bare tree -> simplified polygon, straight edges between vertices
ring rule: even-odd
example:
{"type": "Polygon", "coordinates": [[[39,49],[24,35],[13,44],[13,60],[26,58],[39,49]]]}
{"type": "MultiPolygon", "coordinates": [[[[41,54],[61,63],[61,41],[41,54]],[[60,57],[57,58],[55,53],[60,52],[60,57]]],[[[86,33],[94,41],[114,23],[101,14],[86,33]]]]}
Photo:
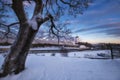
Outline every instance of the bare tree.
{"type": "Polygon", "coordinates": [[[0,77],[2,77],[12,73],[14,73],[16,74],[24,70],[25,68],[25,64],[26,58],[28,54],[29,49],[33,40],[35,36],[38,31],[38,30],[42,24],[48,21],[50,22],[50,29],[53,34],[57,34],[53,31],[55,30],[60,31],[55,28],[55,22],[53,21],[60,19],[58,18],[64,14],[73,15],[75,16],[82,13],[88,6],[91,1],[91,0],[8,0],[8,2],[4,2],[4,0],[3,0],[3,4],[11,6],[12,9],[15,13],[18,19],[18,22],[13,23],[8,25],[2,24],[3,25],[7,27],[8,27],[8,32],[10,32],[10,26],[14,25],[19,23],[20,27],[19,26],[19,31],[17,35],[17,37],[14,43],[11,47],[9,52],[5,59],[1,70],[0,77]],[[24,2],[25,2],[27,1],[28,4],[32,4],[35,3],[35,6],[33,15],[31,19],[28,19],[26,15],[24,2]]]}
{"type": "Polygon", "coordinates": [[[50,28],[49,31],[49,37],[51,37],[55,39],[57,39],[58,45],[60,44],[60,39],[63,39],[61,40],[66,39],[66,41],[68,37],[72,37],[69,35],[72,33],[70,29],[69,30],[68,25],[70,25],[70,23],[65,23],[67,22],[63,23],[60,23],[56,24],[55,28],[57,28],[53,31],[55,32],[53,33],[50,28]]]}

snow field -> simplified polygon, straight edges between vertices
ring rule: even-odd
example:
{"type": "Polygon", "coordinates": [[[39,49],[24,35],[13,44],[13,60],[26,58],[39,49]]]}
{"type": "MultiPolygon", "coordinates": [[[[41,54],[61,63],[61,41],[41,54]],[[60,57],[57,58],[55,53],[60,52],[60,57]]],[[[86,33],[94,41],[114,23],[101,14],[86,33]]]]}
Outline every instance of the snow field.
{"type": "Polygon", "coordinates": [[[105,60],[92,59],[80,58],[66,57],[62,57],[42,56],[37,55],[33,54],[29,54],[26,63],[26,70],[17,75],[12,74],[7,76],[8,77],[2,78],[0,80],[120,80],[120,75],[119,77],[120,71],[120,59],[116,59],[112,60],[111,59],[105,60]]]}

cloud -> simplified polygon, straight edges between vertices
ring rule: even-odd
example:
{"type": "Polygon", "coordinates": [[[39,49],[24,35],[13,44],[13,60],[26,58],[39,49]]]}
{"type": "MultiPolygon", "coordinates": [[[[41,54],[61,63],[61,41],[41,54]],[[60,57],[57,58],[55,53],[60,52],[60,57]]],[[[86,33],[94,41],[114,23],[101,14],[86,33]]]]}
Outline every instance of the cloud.
{"type": "MultiPolygon", "coordinates": [[[[91,15],[93,15],[93,17],[96,13],[96,16],[99,15],[109,15],[111,12],[113,15],[113,11],[114,13],[119,12],[120,14],[119,8],[120,10],[120,3],[119,5],[118,0],[102,0],[104,1],[99,1],[99,4],[91,6],[91,7],[87,12],[86,10],[86,14],[91,15]],[[108,13],[109,13],[109,14],[108,14],[108,13]]],[[[96,2],[95,1],[95,3],[96,3],[96,2]]]]}
{"type": "Polygon", "coordinates": [[[91,34],[100,33],[104,33],[108,36],[111,36],[120,37],[120,28],[117,28],[113,29],[107,29],[101,30],[90,32],[88,33],[91,34]]]}
{"type": "Polygon", "coordinates": [[[63,22],[63,24],[78,24],[79,22],[79,20],[78,20],[72,19],[74,20],[68,20],[63,22]]]}
{"type": "Polygon", "coordinates": [[[116,28],[120,28],[120,22],[112,22],[114,23],[110,23],[102,25],[90,27],[88,27],[74,31],[74,33],[84,32],[96,30],[101,29],[105,29],[116,28]]]}
{"type": "Polygon", "coordinates": [[[99,0],[101,1],[97,0],[99,1],[95,0],[97,1],[93,2],[97,4],[96,5],[92,5],[88,8],[89,9],[85,11],[84,16],[83,14],[80,18],[82,19],[80,20],[84,20],[81,22],[85,23],[83,22],[86,21],[84,22],[89,21],[89,23],[93,22],[95,24],[94,22],[99,22],[100,23],[99,21],[101,21],[101,24],[103,22],[105,21],[106,23],[106,19],[110,18],[114,18],[114,19],[118,17],[119,15],[120,17],[120,6],[117,1],[119,0],[101,0],[103,1],[99,0]]]}

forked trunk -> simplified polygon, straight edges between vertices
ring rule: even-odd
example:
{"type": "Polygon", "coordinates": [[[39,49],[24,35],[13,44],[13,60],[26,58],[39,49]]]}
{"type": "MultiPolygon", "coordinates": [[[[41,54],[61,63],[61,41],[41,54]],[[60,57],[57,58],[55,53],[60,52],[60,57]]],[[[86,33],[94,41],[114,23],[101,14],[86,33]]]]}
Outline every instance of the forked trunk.
{"type": "Polygon", "coordinates": [[[14,72],[16,74],[20,72],[25,69],[25,64],[26,58],[28,54],[29,49],[35,36],[37,32],[37,30],[33,30],[29,24],[27,23],[23,24],[21,26],[16,40],[12,46],[9,53],[6,57],[4,61],[4,64],[2,66],[2,70],[3,70],[1,74],[0,73],[0,77],[1,77],[5,76],[14,72]]]}

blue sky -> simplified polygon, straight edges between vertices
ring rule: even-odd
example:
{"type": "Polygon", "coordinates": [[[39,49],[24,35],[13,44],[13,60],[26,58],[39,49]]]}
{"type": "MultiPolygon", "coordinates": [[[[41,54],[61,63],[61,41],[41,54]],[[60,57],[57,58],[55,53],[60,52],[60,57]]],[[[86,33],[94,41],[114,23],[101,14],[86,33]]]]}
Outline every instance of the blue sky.
{"type": "Polygon", "coordinates": [[[89,7],[85,12],[84,10],[84,14],[77,17],[78,18],[74,18],[70,17],[73,18],[67,21],[68,22],[72,24],[70,26],[73,33],[72,35],[74,36],[78,36],[82,39],[80,40],[84,42],[99,43],[104,43],[102,42],[109,43],[120,43],[120,0],[95,0],[89,7]]]}
{"type": "MultiPolygon", "coordinates": [[[[94,0],[94,1],[83,13],[83,15],[80,15],[75,18],[72,16],[70,16],[66,15],[60,18],[60,21],[64,23],[70,23],[70,25],[68,25],[68,28],[70,28],[72,32],[72,36],[79,36],[81,40],[81,41],[85,42],[96,43],[104,43],[102,42],[109,43],[120,43],[120,0],[94,0]]],[[[31,15],[32,16],[33,11],[34,7],[33,8],[34,4],[33,3],[33,7],[32,5],[29,9],[26,10],[28,10],[30,14],[28,14],[30,18],[31,15]]],[[[15,22],[16,20],[17,19],[10,18],[9,20],[10,24],[11,22],[15,22]]],[[[16,16],[12,15],[15,13],[13,12],[8,13],[13,16],[14,17],[16,16]]],[[[44,29],[44,27],[41,27],[41,29],[44,29]]]]}

